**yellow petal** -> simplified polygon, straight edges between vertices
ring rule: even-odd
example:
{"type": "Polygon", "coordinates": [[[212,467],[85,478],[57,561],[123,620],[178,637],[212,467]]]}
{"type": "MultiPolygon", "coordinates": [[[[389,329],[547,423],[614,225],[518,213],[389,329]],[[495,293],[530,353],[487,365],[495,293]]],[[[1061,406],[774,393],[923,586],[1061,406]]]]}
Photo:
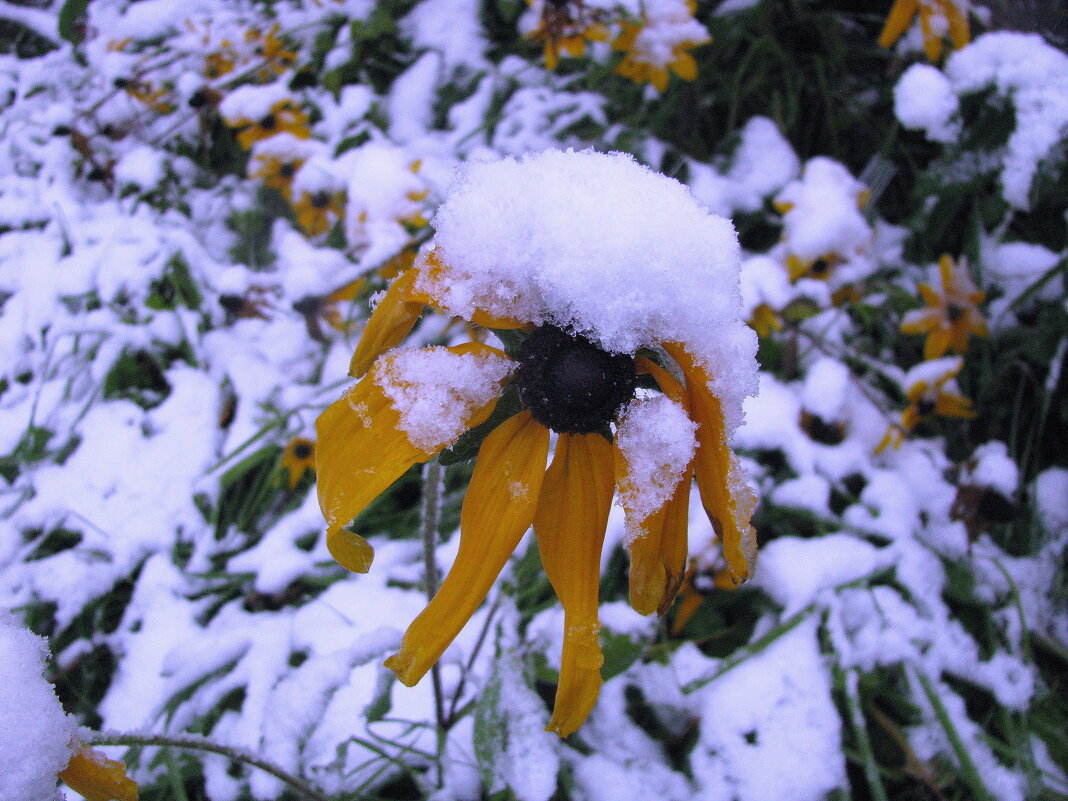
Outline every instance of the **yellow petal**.
{"type": "Polygon", "coordinates": [[[424,307],[421,302],[412,302],[410,295],[418,273],[412,268],[393,281],[369,318],[350,363],[349,374],[356,378],[362,377],[376,358],[387,350],[400,344],[409,334],[421,315],[424,307]]]}
{"type": "Polygon", "coordinates": [[[925,339],[924,348],[924,359],[928,361],[939,358],[945,354],[949,348],[952,337],[952,330],[939,328],[931,331],[925,339]]]}
{"type": "Polygon", "coordinates": [[[592,41],[608,41],[610,34],[607,26],[602,23],[594,23],[585,30],[583,35],[588,39],[592,41]]]}
{"type": "MultiPolygon", "coordinates": [[[[629,582],[629,598],[631,606],[640,614],[646,615],[656,611],[660,604],[667,581],[666,571],[660,557],[660,550],[665,510],[664,506],[643,519],[635,521],[631,510],[624,502],[624,509],[628,518],[628,525],[637,529],[633,537],[625,544],[630,557],[629,582]]],[[[622,452],[614,446],[613,450],[614,458],[615,480],[617,485],[624,485],[628,479],[628,464],[622,452]]]]}
{"type": "Polygon", "coordinates": [[[425,462],[434,455],[414,446],[400,427],[399,415],[383,391],[374,381],[374,373],[365,376],[322,413],[316,424],[317,437],[316,466],[318,499],[330,532],[335,532],[359,514],[373,500],[414,464],[425,462]]]}
{"type": "Polygon", "coordinates": [[[970,400],[962,396],[950,393],[942,393],[938,397],[935,404],[935,413],[943,416],[970,419],[977,417],[977,412],[972,409],[970,400]]]}
{"type": "Polygon", "coordinates": [[[756,497],[741,476],[727,443],[724,420],[720,400],[710,391],[706,374],[680,343],[664,343],[665,349],[680,366],[686,378],[690,415],[698,424],[697,434],[698,448],[695,458],[695,475],[704,508],[722,544],[723,554],[736,584],[748,579],[755,550],[755,534],[748,522],[756,505],[756,497]]]}
{"type": "Polygon", "coordinates": [[[482,443],[462,507],[459,551],[453,566],[433,599],[408,628],[399,651],[384,663],[407,685],[414,685],[438,659],[483,600],[503,567],[533,520],[544,475],[550,432],[525,411],[501,423],[482,443]]]}
{"type": "MultiPolygon", "coordinates": [[[[321,414],[316,423],[317,438],[316,457],[317,491],[320,504],[330,532],[335,532],[359,514],[372,501],[413,465],[427,461],[448,444],[426,451],[412,444],[400,426],[400,416],[376,380],[380,363],[321,414]]],[[[489,417],[496,403],[495,397],[488,402],[471,410],[462,422],[465,428],[475,427],[489,417]]],[[[477,342],[447,348],[453,354],[490,353],[507,359],[503,352],[477,342]]]]}
{"type": "Polygon", "coordinates": [[[560,42],[566,52],[573,57],[581,57],[585,52],[585,41],[581,35],[566,37],[560,42]]]}
{"type": "Polygon", "coordinates": [[[368,573],[374,556],[374,549],[362,536],[343,528],[329,530],[327,534],[327,547],[332,557],[344,568],[354,573],[368,573]]]}
{"type": "Polygon", "coordinates": [[[810,263],[804,261],[794,254],[790,254],[787,259],[787,270],[791,282],[794,282],[805,276],[811,266],[810,263]]]}
{"type": "Polygon", "coordinates": [[[666,614],[681,586],[686,566],[689,492],[693,477],[688,470],[684,479],[680,481],[674,493],[661,509],[638,524],[641,533],[627,545],[631,562],[629,574],[629,599],[632,607],[641,614],[666,614]]]}
{"type": "MultiPolygon", "coordinates": [[[[631,547],[630,593],[631,605],[643,615],[655,610],[660,615],[665,614],[679,591],[686,569],[690,487],[692,482],[692,467],[688,467],[682,480],[671,497],[651,522],[659,526],[657,558],[660,568],[647,568],[641,561],[651,556],[645,553],[646,545],[639,545],[639,553],[631,547]],[[659,593],[654,602],[653,597],[658,592],[645,576],[658,576],[659,593]],[[635,562],[639,565],[638,575],[635,579],[635,562]]],[[[682,406],[692,418],[686,388],[663,368],[644,356],[638,356],[635,361],[637,373],[652,375],[663,393],[682,406]]]]}
{"type": "Polygon", "coordinates": [[[681,587],[685,576],[688,546],[689,501],[692,478],[688,470],[685,477],[679,484],[673,495],[664,507],[660,548],[660,558],[665,570],[665,583],[660,601],[656,611],[662,617],[669,609],[681,587]]]}
{"type": "Polygon", "coordinates": [[[967,45],[970,39],[969,24],[967,15],[957,8],[956,4],[951,0],[942,4],[949,24],[949,37],[954,49],[960,49],[967,45]]]}
{"type": "Polygon", "coordinates": [[[110,759],[100,752],[84,744],[80,744],[64,771],[59,773],[59,777],[66,785],[89,801],[138,801],[138,789],[136,783],[127,776],[125,763],[110,759]]]}
{"type": "Polygon", "coordinates": [[[696,79],[698,72],[697,62],[692,55],[685,51],[679,49],[675,58],[668,66],[681,78],[688,81],[692,81],[696,79]]]}
{"type": "Polygon", "coordinates": [[[918,0],[895,0],[878,40],[879,47],[888,48],[893,45],[906,29],[915,15],[918,5],[918,0]]]}
{"type": "Polygon", "coordinates": [[[666,91],[669,80],[669,74],[666,68],[650,67],[648,77],[648,82],[652,84],[658,91],[662,93],[666,91]]]}
{"type": "Polygon", "coordinates": [[[544,57],[546,68],[551,71],[555,69],[558,65],[559,58],[558,51],[558,47],[556,43],[550,40],[545,43],[544,48],[544,57]]]}
{"type": "Polygon", "coordinates": [[[597,698],[602,681],[600,673],[603,658],[599,643],[598,598],[601,552],[614,488],[612,445],[600,434],[560,434],[553,460],[545,476],[534,521],[534,528],[544,569],[564,608],[565,630],[559,683],[552,718],[547,728],[563,737],[575,731],[587,717],[597,698]]]}
{"type": "Polygon", "coordinates": [[[919,15],[925,53],[931,62],[937,62],[940,58],[943,46],[942,38],[939,34],[935,32],[931,24],[932,11],[927,5],[919,5],[919,15]]]}

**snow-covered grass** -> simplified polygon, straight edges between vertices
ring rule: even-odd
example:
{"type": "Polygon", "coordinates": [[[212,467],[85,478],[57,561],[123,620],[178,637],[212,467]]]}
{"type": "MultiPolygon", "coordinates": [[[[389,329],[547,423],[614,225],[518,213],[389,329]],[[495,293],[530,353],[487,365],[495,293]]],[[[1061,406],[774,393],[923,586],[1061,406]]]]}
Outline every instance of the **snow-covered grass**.
{"type": "MultiPolygon", "coordinates": [[[[41,681],[40,634],[52,650],[47,672],[80,739],[125,760],[146,799],[376,798],[774,801],[1068,798],[1068,608],[1065,568],[1068,545],[1068,303],[1068,58],[1036,33],[987,30],[993,18],[975,2],[924,3],[970,10],[972,43],[928,64],[918,18],[888,51],[876,46],[883,17],[845,2],[516,2],[512,0],[60,0],[0,6],[0,635],[5,651],[1,763],[38,769],[0,799],[48,800],[75,730],[41,681]],[[464,275],[436,291],[453,311],[490,275],[501,312],[601,332],[615,352],[676,338],[703,343],[736,430],[731,445],[761,498],[753,520],[761,550],[752,581],[735,590],[695,491],[690,503],[690,568],[677,603],[660,619],[627,606],[628,521],[613,507],[601,566],[602,691],[588,722],[567,740],[545,731],[558,678],[564,619],[529,536],[430,679],[404,688],[382,664],[425,603],[420,473],[410,470],[352,524],[376,549],[368,575],[347,574],[328,553],[310,458],[296,455],[324,408],[346,391],[353,347],[389,282],[427,253],[432,240],[464,275]],[[569,149],[629,153],[652,193],[674,192],[693,219],[648,207],[628,159],[588,158],[620,172],[604,186],[564,167],[474,193],[456,174],[506,176],[524,153],[569,149]],[[736,309],[759,337],[759,388],[731,362],[752,351],[736,309]],[[512,306],[527,275],[541,282],[522,291],[553,309],[512,306]],[[558,210],[580,208],[598,227],[580,230],[558,210]]],[[[655,487],[621,487],[625,502],[661,503],[693,451],[693,425],[675,401],[639,394],[614,431],[621,448],[642,451],[629,469],[655,487]]],[[[396,408],[435,445],[460,433],[431,398],[404,394],[437,370],[447,390],[464,377],[423,345],[451,345],[474,334],[511,349],[522,331],[471,331],[461,320],[427,312],[408,339],[390,386],[396,408]]],[[[437,567],[450,567],[473,449],[446,450],[437,567]]]]}

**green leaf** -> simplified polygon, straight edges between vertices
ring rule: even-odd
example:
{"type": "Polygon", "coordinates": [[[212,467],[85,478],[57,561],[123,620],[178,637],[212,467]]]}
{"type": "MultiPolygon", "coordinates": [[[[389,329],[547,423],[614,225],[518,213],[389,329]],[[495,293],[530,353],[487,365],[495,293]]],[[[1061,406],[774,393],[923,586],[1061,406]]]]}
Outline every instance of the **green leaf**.
{"type": "Polygon", "coordinates": [[[65,0],[58,15],[58,32],[61,38],[74,44],[79,44],[84,38],[84,32],[80,25],[87,12],[89,0],[65,0]]]}

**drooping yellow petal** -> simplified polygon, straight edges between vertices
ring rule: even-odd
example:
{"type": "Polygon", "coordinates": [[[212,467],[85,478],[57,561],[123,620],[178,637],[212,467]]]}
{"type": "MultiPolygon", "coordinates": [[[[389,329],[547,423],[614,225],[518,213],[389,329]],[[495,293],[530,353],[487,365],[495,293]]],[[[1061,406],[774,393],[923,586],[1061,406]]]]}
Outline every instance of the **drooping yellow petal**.
{"type": "Polygon", "coordinates": [[[321,414],[316,423],[317,438],[316,461],[317,489],[320,504],[330,532],[335,532],[359,514],[373,500],[414,464],[425,462],[434,455],[413,446],[400,426],[399,415],[381,388],[374,381],[374,372],[364,377],[321,414]]]}
{"type": "MultiPolygon", "coordinates": [[[[317,420],[316,470],[318,498],[330,532],[335,532],[359,514],[372,501],[413,465],[427,461],[450,443],[444,443],[428,451],[414,446],[400,425],[400,416],[376,379],[388,355],[337,401],[327,408],[317,420]]],[[[471,409],[460,423],[466,428],[474,427],[488,418],[497,402],[494,396],[490,401],[471,409]]],[[[477,343],[467,343],[447,348],[453,354],[488,353],[507,359],[506,355],[497,349],[477,343]]],[[[363,549],[358,543],[355,548],[362,553],[363,549]]]]}
{"type": "Polygon", "coordinates": [[[953,337],[951,329],[937,328],[930,331],[925,340],[923,354],[924,352],[924,360],[931,360],[939,358],[945,354],[949,348],[953,337]]]}
{"type": "Polygon", "coordinates": [[[683,50],[677,50],[673,61],[669,63],[669,67],[681,78],[688,81],[692,81],[696,79],[698,72],[698,66],[696,61],[691,54],[683,50]]]}
{"type": "Polygon", "coordinates": [[[756,505],[756,497],[741,476],[727,442],[724,419],[720,401],[711,391],[705,371],[680,343],[665,343],[664,348],[679,365],[684,373],[691,417],[698,425],[697,436],[698,446],[694,464],[695,475],[704,508],[722,544],[723,555],[735,581],[741,583],[748,579],[755,550],[755,534],[748,522],[756,505]]]}
{"type": "Polygon", "coordinates": [[[658,615],[663,616],[671,606],[682,585],[685,576],[688,551],[688,542],[689,502],[692,477],[688,470],[685,478],[680,482],[673,495],[664,507],[660,548],[660,559],[665,571],[665,583],[659,605],[656,610],[658,615]]]}
{"type": "Polygon", "coordinates": [[[879,47],[890,48],[905,31],[915,15],[918,7],[918,0],[895,0],[878,40],[879,47]]]}
{"type": "Polygon", "coordinates": [[[351,572],[358,573],[367,573],[373,561],[374,551],[373,547],[360,535],[343,528],[328,530],[326,542],[329,553],[340,565],[351,572]]]}
{"type": "Polygon", "coordinates": [[[666,91],[669,81],[669,74],[666,68],[651,66],[649,68],[648,80],[658,91],[662,93],[666,91]]]}
{"type": "Polygon", "coordinates": [[[384,663],[407,685],[415,685],[438,659],[478,607],[533,520],[543,480],[550,432],[525,411],[508,419],[494,430],[482,444],[462,508],[460,542],[456,560],[434,598],[408,628],[399,651],[384,663]]]}
{"type": "Polygon", "coordinates": [[[941,35],[935,31],[931,20],[932,12],[929,6],[922,4],[918,8],[925,53],[932,63],[938,62],[942,54],[943,44],[941,35]]]}
{"type": "Polygon", "coordinates": [[[599,644],[598,598],[601,552],[614,488],[612,446],[602,435],[596,434],[560,434],[553,460],[545,475],[534,520],[534,528],[544,569],[562,604],[565,614],[565,631],[559,683],[553,714],[547,729],[564,737],[575,731],[586,718],[596,701],[602,681],[600,671],[604,659],[599,644]]]}
{"type": "MultiPolygon", "coordinates": [[[[637,525],[641,533],[627,545],[630,557],[629,588],[631,606],[641,614],[665,613],[678,593],[686,567],[689,493],[692,480],[692,467],[687,467],[676,489],[661,509],[637,525]]],[[[666,395],[689,411],[685,388],[663,368],[644,356],[638,356],[635,361],[638,374],[651,374],[666,395]]],[[[615,462],[617,485],[625,481],[626,462],[617,449],[615,462]]]]}
{"type": "MultiPolygon", "coordinates": [[[[628,532],[633,531],[634,536],[625,543],[630,557],[629,582],[629,598],[631,606],[642,615],[652,614],[659,607],[667,581],[666,571],[660,557],[661,541],[665,509],[663,505],[657,511],[640,520],[628,522],[628,532]]],[[[622,486],[628,481],[628,465],[624,453],[617,447],[613,447],[616,484],[622,486]]],[[[624,508],[629,518],[633,517],[631,509],[627,508],[624,499],[624,508]]]]}
{"type": "Polygon", "coordinates": [[[546,69],[552,71],[558,66],[559,59],[558,48],[557,44],[550,40],[545,43],[543,50],[546,69]]]}
{"type": "Polygon", "coordinates": [[[935,413],[943,416],[970,419],[977,417],[977,412],[972,408],[970,400],[962,396],[951,393],[941,393],[936,400],[934,410],[935,413]]]}
{"type": "Polygon", "coordinates": [[[411,294],[413,286],[418,274],[416,270],[410,269],[394,280],[370,316],[351,360],[349,374],[357,379],[363,376],[377,357],[389,349],[398,345],[407,337],[423,312],[424,303],[412,300],[411,294]]]}
{"type": "Polygon", "coordinates": [[[942,4],[948,21],[948,32],[953,48],[958,50],[967,45],[970,40],[969,22],[967,15],[957,8],[956,4],[951,1],[942,4]]]}
{"type": "Polygon", "coordinates": [[[111,759],[102,753],[84,744],[80,744],[64,771],[59,773],[59,777],[66,785],[89,801],[138,801],[138,788],[135,782],[127,776],[126,766],[123,762],[111,759]]]}

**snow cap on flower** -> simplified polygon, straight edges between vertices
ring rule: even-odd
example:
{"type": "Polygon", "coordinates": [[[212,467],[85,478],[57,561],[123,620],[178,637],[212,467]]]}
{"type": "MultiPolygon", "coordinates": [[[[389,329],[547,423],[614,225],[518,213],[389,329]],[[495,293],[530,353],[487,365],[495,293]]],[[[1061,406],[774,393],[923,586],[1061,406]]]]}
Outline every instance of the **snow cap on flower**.
{"type": "Polygon", "coordinates": [[[817,259],[831,253],[847,258],[865,250],[870,244],[872,231],[860,211],[865,199],[865,186],[853,177],[843,164],[825,157],[816,157],[806,162],[801,178],[787,185],[775,200],[776,205],[784,214],[784,238],[793,254],[805,261],[817,259]]]}
{"type": "Polygon", "coordinates": [[[739,282],[739,246],[730,221],[708,213],[682,184],[642,166],[629,155],[566,151],[548,151],[516,159],[468,164],[434,218],[436,252],[448,270],[423,270],[417,288],[450,313],[470,319],[478,308],[495,316],[536,324],[548,323],[584,336],[609,352],[628,353],[663,342],[681,342],[705,368],[724,411],[729,432],[741,421],[741,400],[756,390],[755,337],[742,321],[739,282]]]}
{"type": "Polygon", "coordinates": [[[65,768],[71,757],[71,742],[77,730],[76,721],[64,712],[52,687],[44,678],[44,661],[47,650],[44,640],[18,625],[8,613],[0,611],[0,743],[0,801],[50,801],[56,797],[57,775],[65,768]]]}

